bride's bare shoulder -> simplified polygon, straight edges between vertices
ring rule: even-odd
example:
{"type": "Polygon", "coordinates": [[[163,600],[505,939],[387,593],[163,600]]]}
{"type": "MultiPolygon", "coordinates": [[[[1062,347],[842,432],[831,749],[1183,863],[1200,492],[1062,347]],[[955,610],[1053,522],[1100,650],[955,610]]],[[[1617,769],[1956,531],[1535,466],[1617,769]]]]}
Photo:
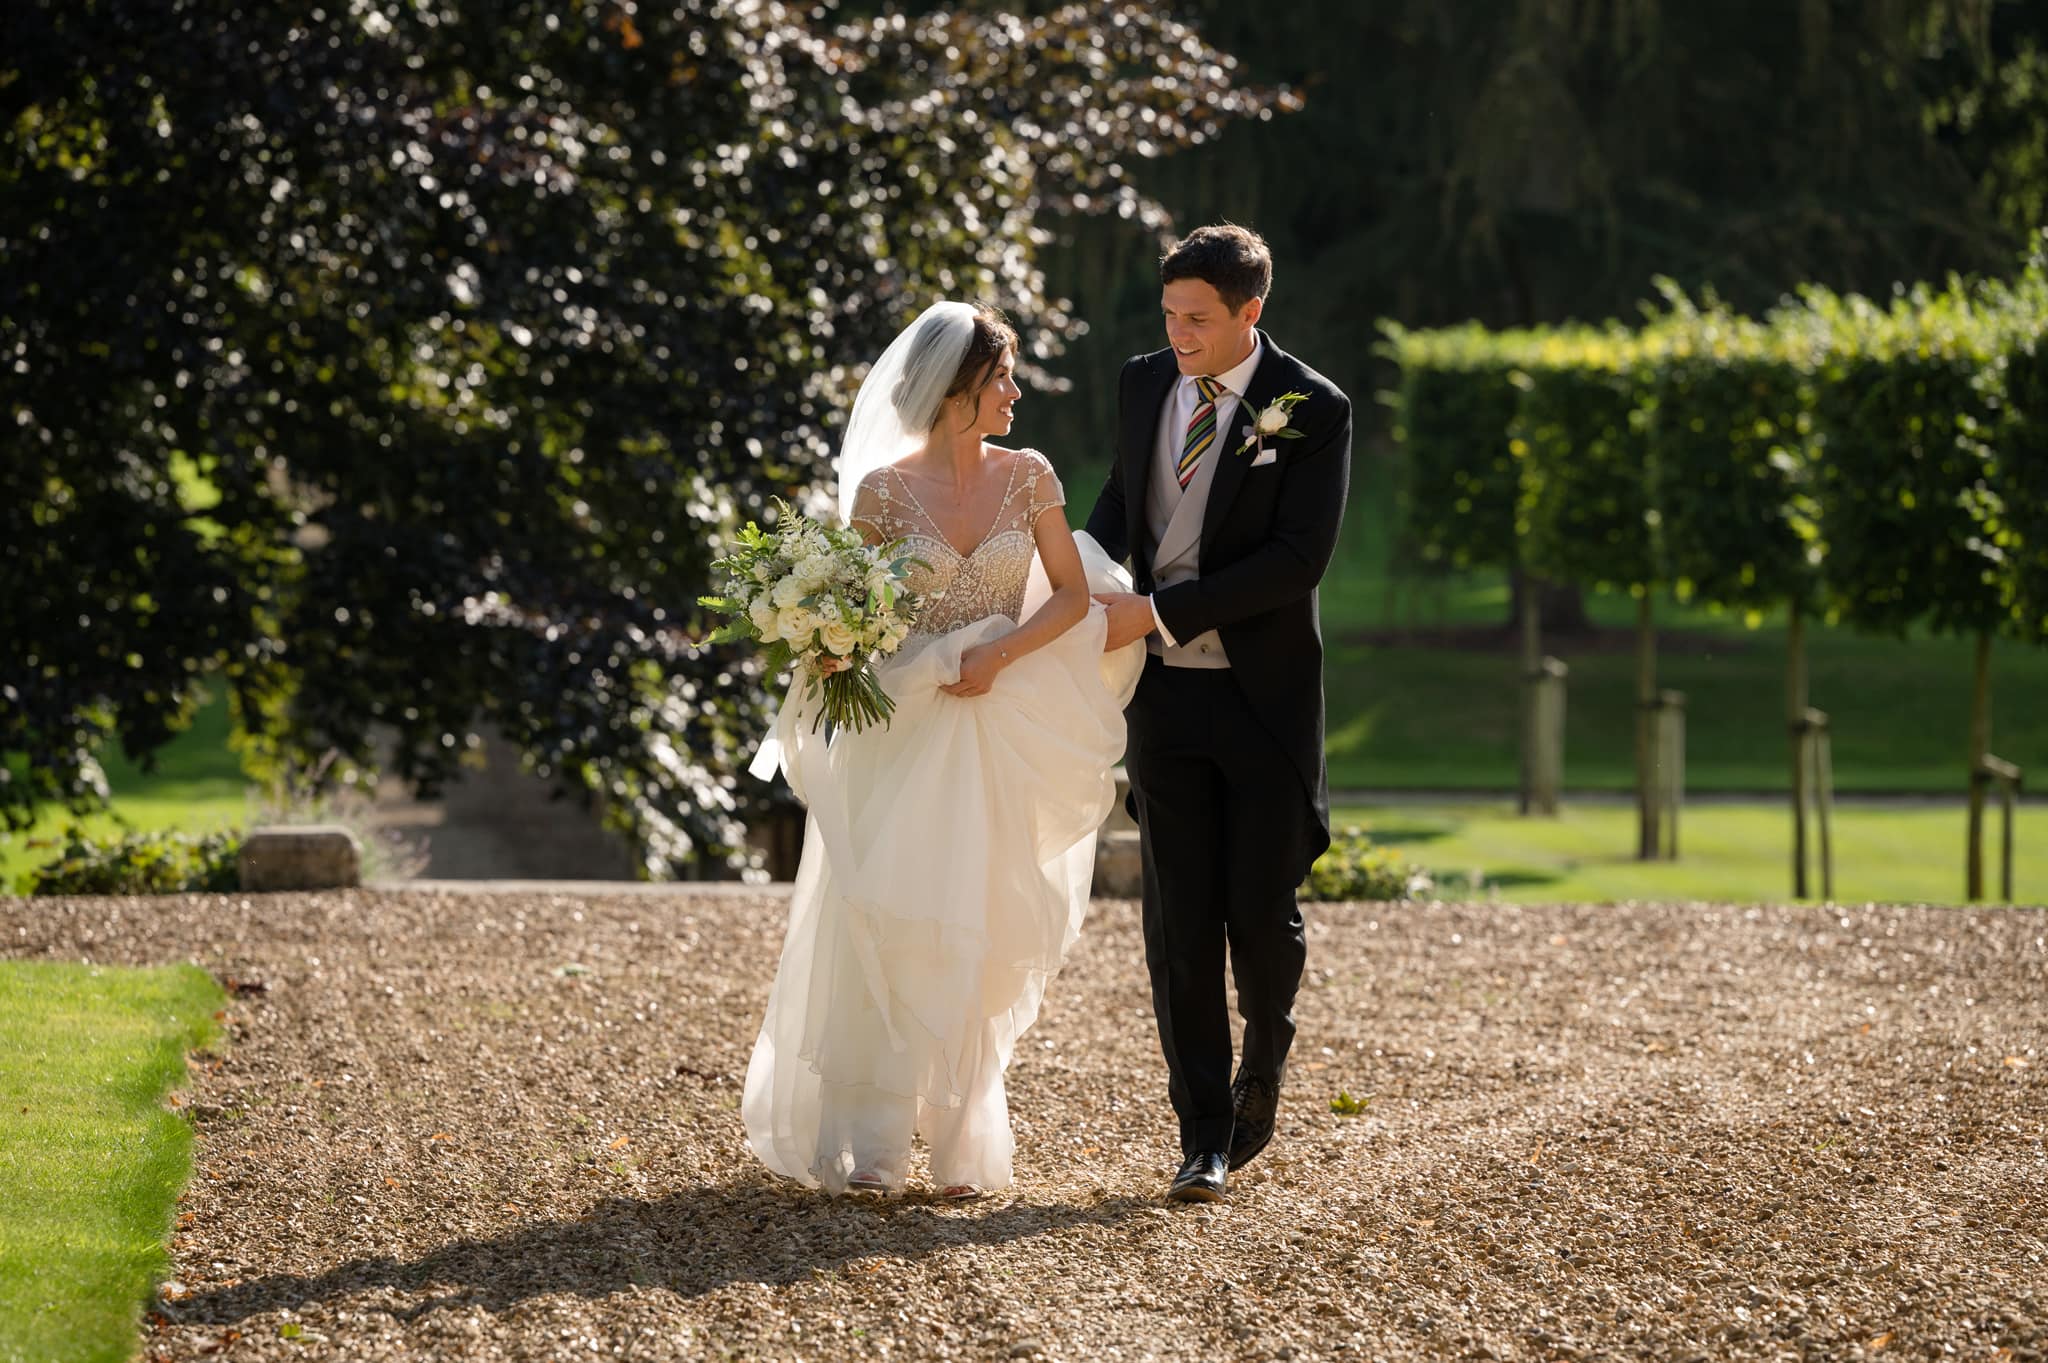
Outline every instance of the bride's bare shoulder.
{"type": "Polygon", "coordinates": [[[1005,472],[1035,472],[1040,469],[1048,469],[1052,466],[1049,458],[1041,451],[1032,447],[1009,448],[984,442],[984,453],[990,469],[1005,472]]]}

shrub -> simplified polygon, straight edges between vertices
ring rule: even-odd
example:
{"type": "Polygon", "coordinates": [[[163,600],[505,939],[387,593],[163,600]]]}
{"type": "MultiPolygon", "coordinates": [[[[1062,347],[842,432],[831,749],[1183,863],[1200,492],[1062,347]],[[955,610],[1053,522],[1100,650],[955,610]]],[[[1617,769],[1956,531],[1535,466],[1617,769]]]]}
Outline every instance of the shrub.
{"type": "Polygon", "coordinates": [[[1303,897],[1315,901],[1382,901],[1421,898],[1434,887],[1428,872],[1408,864],[1398,851],[1373,844],[1362,828],[1350,827],[1335,831],[1330,848],[1315,862],[1303,887],[1303,897]]]}
{"type": "Polygon", "coordinates": [[[243,839],[239,831],[193,836],[175,832],[130,833],[113,842],[96,840],[73,824],[58,858],[25,876],[23,887],[29,895],[50,896],[68,895],[163,894],[232,891],[239,884],[238,859],[243,839]]]}

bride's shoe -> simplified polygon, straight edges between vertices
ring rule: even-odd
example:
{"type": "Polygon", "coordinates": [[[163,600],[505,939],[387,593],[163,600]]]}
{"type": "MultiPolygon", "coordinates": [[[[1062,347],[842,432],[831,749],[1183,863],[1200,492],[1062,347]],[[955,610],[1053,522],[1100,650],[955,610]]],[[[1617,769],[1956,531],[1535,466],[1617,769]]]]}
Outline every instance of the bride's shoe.
{"type": "Polygon", "coordinates": [[[875,1195],[888,1195],[891,1189],[880,1173],[868,1170],[857,1170],[849,1177],[846,1187],[848,1193],[875,1195]]]}
{"type": "Polygon", "coordinates": [[[940,1199],[948,1201],[965,1201],[978,1199],[984,1195],[982,1188],[972,1184],[954,1184],[941,1188],[937,1194],[940,1199]]]}

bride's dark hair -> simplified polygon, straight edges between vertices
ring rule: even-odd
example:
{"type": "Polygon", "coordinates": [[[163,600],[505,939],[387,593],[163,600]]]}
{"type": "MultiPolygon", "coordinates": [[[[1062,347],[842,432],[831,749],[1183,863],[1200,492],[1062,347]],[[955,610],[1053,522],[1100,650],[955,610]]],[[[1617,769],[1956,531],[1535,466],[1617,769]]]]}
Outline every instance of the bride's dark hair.
{"type": "MultiPolygon", "coordinates": [[[[964,354],[927,428],[935,430],[946,400],[969,394],[977,395],[992,380],[997,366],[1006,352],[1014,352],[1018,346],[1018,335],[1003,313],[990,304],[974,304],[973,330],[964,354]]],[[[898,380],[892,399],[899,411],[910,417],[907,407],[912,380],[919,367],[914,351],[902,378],[898,380]]],[[[935,330],[929,339],[935,344],[942,335],[935,330]]],[[[923,344],[927,337],[920,335],[918,344],[923,344]]]]}

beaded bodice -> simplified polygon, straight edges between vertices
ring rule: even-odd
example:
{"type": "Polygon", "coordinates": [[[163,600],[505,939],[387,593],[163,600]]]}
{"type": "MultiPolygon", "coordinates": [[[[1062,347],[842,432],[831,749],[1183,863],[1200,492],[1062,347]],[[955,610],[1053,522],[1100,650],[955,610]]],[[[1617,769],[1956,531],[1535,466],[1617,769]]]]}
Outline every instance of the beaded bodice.
{"type": "Polygon", "coordinates": [[[994,614],[1019,619],[1035,550],[1033,525],[1044,510],[1064,505],[1064,493],[1047,459],[1035,450],[1021,450],[1010,462],[1005,493],[981,539],[964,553],[948,541],[906,477],[892,465],[873,471],[858,487],[851,521],[854,527],[888,541],[905,540],[904,551],[925,564],[913,569],[907,586],[922,602],[913,626],[912,637],[941,635],[994,614]]]}

